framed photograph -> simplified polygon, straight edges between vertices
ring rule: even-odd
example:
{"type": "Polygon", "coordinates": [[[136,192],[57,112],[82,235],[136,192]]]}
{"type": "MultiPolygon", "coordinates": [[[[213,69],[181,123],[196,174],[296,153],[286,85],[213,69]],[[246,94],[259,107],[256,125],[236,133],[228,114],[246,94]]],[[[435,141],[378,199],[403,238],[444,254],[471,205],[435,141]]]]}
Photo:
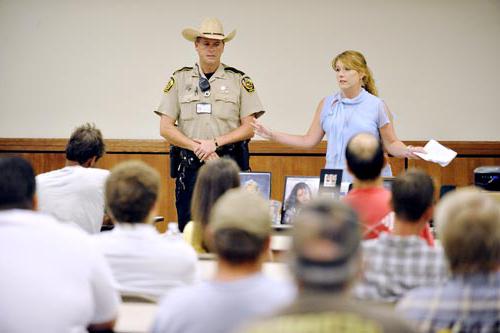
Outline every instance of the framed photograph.
{"type": "Polygon", "coordinates": [[[240,178],[241,187],[247,190],[252,192],[261,193],[264,198],[268,200],[270,199],[271,189],[271,172],[239,172],[240,178]]]}
{"type": "Polygon", "coordinates": [[[383,177],[383,187],[390,191],[392,189],[392,185],[395,179],[395,177],[383,177]]]}
{"type": "Polygon", "coordinates": [[[340,193],[341,181],[342,181],[343,169],[321,169],[319,190],[320,194],[330,194],[335,195],[340,193]]]}
{"type": "Polygon", "coordinates": [[[286,176],[285,181],[284,193],[283,198],[282,219],[281,224],[292,224],[293,218],[300,210],[300,206],[305,203],[318,194],[319,189],[320,177],[300,176],[286,176]]]}

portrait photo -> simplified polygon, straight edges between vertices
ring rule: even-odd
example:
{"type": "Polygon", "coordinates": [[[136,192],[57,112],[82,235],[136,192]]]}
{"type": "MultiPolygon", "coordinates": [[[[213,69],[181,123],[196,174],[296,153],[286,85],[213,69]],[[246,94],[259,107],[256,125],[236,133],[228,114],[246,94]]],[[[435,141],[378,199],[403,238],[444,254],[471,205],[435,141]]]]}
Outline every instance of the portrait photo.
{"type": "Polygon", "coordinates": [[[240,181],[241,187],[251,192],[260,193],[266,200],[270,200],[271,188],[271,172],[240,172],[240,181]]]}
{"type": "Polygon", "coordinates": [[[293,224],[293,217],[300,211],[300,207],[318,194],[320,178],[319,177],[299,176],[287,176],[285,179],[285,184],[283,201],[282,224],[293,224]]]}
{"type": "Polygon", "coordinates": [[[319,193],[323,195],[323,194],[332,195],[338,195],[340,192],[340,188],[342,180],[343,170],[341,169],[322,169],[320,174],[320,178],[319,193]]]}

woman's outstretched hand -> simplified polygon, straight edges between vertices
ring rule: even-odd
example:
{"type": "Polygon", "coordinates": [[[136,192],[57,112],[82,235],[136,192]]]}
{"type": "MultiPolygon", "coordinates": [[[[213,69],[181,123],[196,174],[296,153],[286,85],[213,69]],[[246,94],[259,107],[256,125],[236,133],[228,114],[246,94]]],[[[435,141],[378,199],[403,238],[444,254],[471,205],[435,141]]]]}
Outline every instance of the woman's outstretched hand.
{"type": "Polygon", "coordinates": [[[417,147],[409,145],[409,146],[406,147],[405,157],[409,159],[420,159],[420,157],[414,153],[421,153],[426,154],[426,152],[423,147],[417,147]]]}
{"type": "Polygon", "coordinates": [[[273,134],[271,129],[266,127],[256,120],[253,120],[253,121],[251,124],[254,130],[257,135],[267,140],[272,140],[272,136],[273,134]]]}

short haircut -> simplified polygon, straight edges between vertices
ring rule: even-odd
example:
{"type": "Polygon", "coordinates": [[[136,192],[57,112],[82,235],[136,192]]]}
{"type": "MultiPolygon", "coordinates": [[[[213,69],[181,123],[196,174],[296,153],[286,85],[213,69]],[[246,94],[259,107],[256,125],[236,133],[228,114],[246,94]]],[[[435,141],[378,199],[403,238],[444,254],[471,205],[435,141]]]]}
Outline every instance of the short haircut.
{"type": "Polygon", "coordinates": [[[448,194],[443,198],[437,206],[434,220],[436,224],[438,233],[449,263],[451,271],[455,274],[478,273],[489,273],[497,270],[500,262],[500,205],[485,193],[480,192],[478,188],[462,188],[448,194]]]}
{"type": "Polygon", "coordinates": [[[340,291],[345,289],[355,278],[359,272],[360,266],[360,247],[361,237],[358,217],[354,210],[344,203],[327,198],[321,197],[312,200],[303,206],[294,221],[292,255],[291,269],[299,283],[308,289],[321,289],[333,291],[340,291]]]}
{"type": "Polygon", "coordinates": [[[217,253],[219,257],[232,264],[239,264],[255,262],[258,259],[265,249],[267,237],[264,238],[236,228],[228,228],[226,229],[217,230],[214,235],[213,246],[215,253],[217,253]]]}
{"type": "Polygon", "coordinates": [[[90,159],[96,156],[96,160],[100,159],[103,155],[105,151],[105,146],[101,131],[96,128],[94,124],[87,123],[76,128],[71,135],[66,147],[66,159],[68,160],[77,162],[81,165],[90,159]]]}
{"type": "Polygon", "coordinates": [[[121,163],[112,169],[110,174],[106,182],[106,191],[105,189],[106,202],[109,212],[114,220],[118,222],[133,223],[142,223],[147,218],[157,199],[160,185],[160,178],[158,172],[142,161],[135,160],[121,163]]]}
{"type": "Polygon", "coordinates": [[[20,157],[0,157],[0,210],[11,209],[33,209],[33,199],[36,189],[35,175],[31,164],[26,160],[20,157]]]}
{"type": "Polygon", "coordinates": [[[420,219],[427,209],[432,206],[434,199],[434,185],[431,177],[423,171],[414,169],[411,169],[394,179],[392,186],[392,206],[396,216],[407,221],[416,222],[420,219]]]}
{"type": "Polygon", "coordinates": [[[384,153],[382,144],[379,139],[368,133],[361,133],[352,137],[349,141],[346,148],[346,159],[348,167],[356,178],[360,180],[376,180],[380,175],[385,163],[384,153]]]}

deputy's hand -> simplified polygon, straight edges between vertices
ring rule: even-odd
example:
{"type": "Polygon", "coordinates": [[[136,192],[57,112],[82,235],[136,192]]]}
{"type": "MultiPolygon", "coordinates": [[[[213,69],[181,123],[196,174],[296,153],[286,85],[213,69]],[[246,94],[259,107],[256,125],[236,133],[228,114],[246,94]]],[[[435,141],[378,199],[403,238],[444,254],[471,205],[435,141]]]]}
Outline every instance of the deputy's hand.
{"type": "Polygon", "coordinates": [[[427,152],[423,149],[425,148],[418,146],[419,147],[415,147],[410,145],[406,147],[406,150],[403,156],[409,159],[420,159],[420,157],[414,153],[421,153],[426,154],[427,152]]]}
{"type": "Polygon", "coordinates": [[[263,138],[267,140],[272,140],[272,131],[271,129],[266,127],[260,123],[260,122],[255,119],[254,119],[251,124],[256,134],[263,138]]]}
{"type": "Polygon", "coordinates": [[[215,152],[211,154],[203,161],[206,161],[215,160],[220,158],[218,154],[215,152]]]}
{"type": "Polygon", "coordinates": [[[195,142],[199,144],[199,145],[194,151],[195,155],[202,161],[205,161],[211,154],[215,152],[216,148],[214,140],[210,140],[194,139],[195,142]]]}

